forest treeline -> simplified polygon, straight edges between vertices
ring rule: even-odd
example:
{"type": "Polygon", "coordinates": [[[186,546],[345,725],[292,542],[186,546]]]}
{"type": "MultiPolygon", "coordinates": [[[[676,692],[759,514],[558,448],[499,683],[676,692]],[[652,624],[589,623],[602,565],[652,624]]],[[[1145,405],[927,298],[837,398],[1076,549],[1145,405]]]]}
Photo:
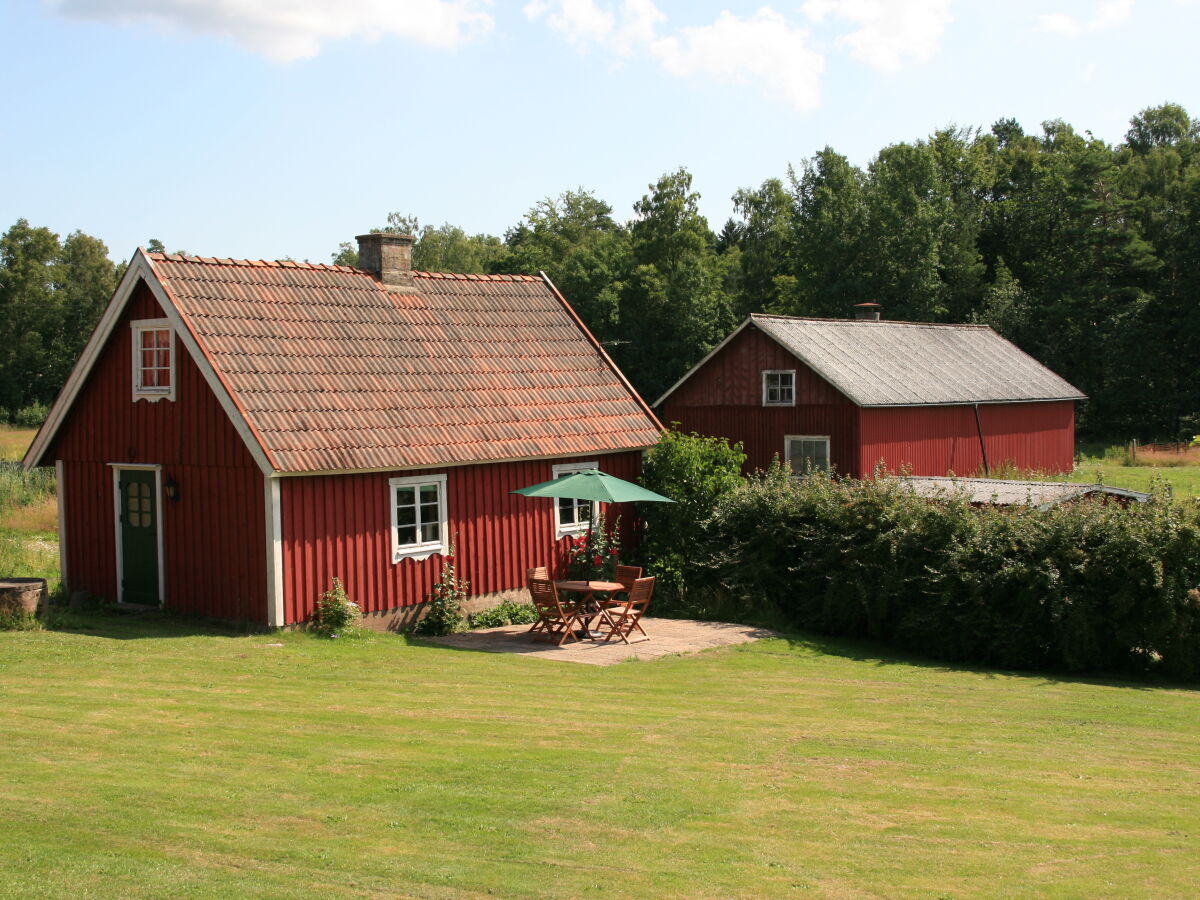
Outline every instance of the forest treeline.
{"type": "MultiPolygon", "coordinates": [[[[700,213],[691,175],[683,168],[658,178],[625,219],[592,192],[580,189],[538,202],[502,236],[468,233],[454,225],[422,226],[416,218],[393,212],[379,229],[415,233],[414,268],[432,271],[511,273],[545,271],[650,402],[753,311],[842,318],[865,299],[882,303],[885,318],[915,321],[987,323],[1084,390],[1091,398],[1080,410],[1079,429],[1104,437],[1174,438],[1200,431],[1200,123],[1178,104],[1164,104],[1136,114],[1123,141],[1114,146],[1057,120],[1028,135],[1015,120],[1001,120],[988,129],[946,128],[923,140],[887,146],[864,168],[829,147],[778,177],[735,193],[731,217],[716,231],[700,213]]],[[[68,280],[74,276],[67,245],[93,239],[76,233],[56,248],[41,238],[42,280],[9,276],[10,269],[25,270],[31,236],[42,232],[21,221],[0,240],[1,384],[20,385],[0,396],[0,408],[50,400],[88,330],[65,329],[68,280]],[[8,366],[25,364],[14,340],[35,331],[36,362],[21,379],[8,366]],[[41,314],[12,314],[18,307],[46,309],[46,332],[39,331],[41,314]]],[[[74,297],[108,283],[85,266],[79,270],[91,280],[74,297]]],[[[333,261],[354,264],[354,246],[342,244],[333,261]]],[[[97,316],[106,296],[79,309],[97,316]]]]}

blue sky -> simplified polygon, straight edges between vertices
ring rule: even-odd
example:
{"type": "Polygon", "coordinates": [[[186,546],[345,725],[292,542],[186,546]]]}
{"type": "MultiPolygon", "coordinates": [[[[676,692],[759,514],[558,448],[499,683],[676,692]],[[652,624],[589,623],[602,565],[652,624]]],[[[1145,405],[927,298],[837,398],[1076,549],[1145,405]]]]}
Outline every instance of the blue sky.
{"type": "Polygon", "coordinates": [[[327,260],[338,243],[383,222],[389,210],[502,235],[538,199],[580,186],[594,191],[626,219],[651,180],[683,164],[691,171],[713,228],[730,216],[732,192],[778,175],[828,144],[863,165],[886,144],[920,138],[947,124],[987,127],[1000,117],[1015,117],[1030,131],[1057,117],[1110,142],[1120,142],[1132,114],[1147,106],[1174,100],[1198,115],[1200,0],[1008,0],[814,0],[770,5],[649,0],[521,0],[517,3],[435,0],[7,0],[0,7],[0,71],[8,88],[0,130],[0,229],[23,217],[64,234],[77,228],[100,237],[119,260],[152,237],[199,255],[327,260]]]}

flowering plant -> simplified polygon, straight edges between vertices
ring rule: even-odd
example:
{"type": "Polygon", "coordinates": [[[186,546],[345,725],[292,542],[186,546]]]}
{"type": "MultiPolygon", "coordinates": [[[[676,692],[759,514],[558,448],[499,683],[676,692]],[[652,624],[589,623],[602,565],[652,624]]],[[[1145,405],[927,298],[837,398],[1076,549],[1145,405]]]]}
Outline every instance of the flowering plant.
{"type": "Polygon", "coordinates": [[[469,582],[458,577],[454,545],[450,544],[449,552],[442,557],[442,566],[438,580],[433,586],[429,600],[429,608],[427,613],[417,626],[417,632],[425,634],[451,634],[466,630],[467,620],[462,607],[468,596],[469,582]]]}
{"type": "Polygon", "coordinates": [[[591,531],[570,538],[567,547],[567,575],[572,580],[592,580],[611,581],[615,575],[615,568],[619,565],[620,527],[619,516],[613,523],[611,529],[607,527],[602,513],[597,516],[591,531]]]}

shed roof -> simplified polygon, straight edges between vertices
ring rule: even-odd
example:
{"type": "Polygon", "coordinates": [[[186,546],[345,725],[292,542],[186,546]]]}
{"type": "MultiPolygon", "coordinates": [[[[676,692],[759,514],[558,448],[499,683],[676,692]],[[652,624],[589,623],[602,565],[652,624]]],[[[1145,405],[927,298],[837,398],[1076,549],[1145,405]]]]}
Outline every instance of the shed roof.
{"type": "MultiPolygon", "coordinates": [[[[154,289],[169,315],[179,314],[183,344],[213,376],[209,383],[228,394],[227,408],[265,470],[287,473],[381,470],[637,450],[657,442],[660,427],[655,417],[545,276],[415,273],[416,290],[390,290],[365,271],[344,266],[183,256],[139,251],[131,266],[154,289]]],[[[68,406],[96,351],[90,345],[61,398],[68,406]]],[[[124,282],[100,327],[112,327],[121,292],[133,289],[124,282]]],[[[66,410],[55,409],[46,424],[57,426],[66,410]]],[[[39,435],[39,455],[53,435],[39,435]]]]}
{"type": "Polygon", "coordinates": [[[930,498],[962,497],[970,503],[1008,505],[1027,505],[1044,508],[1098,494],[1112,496],[1129,501],[1144,502],[1150,499],[1150,494],[1094,483],[1053,482],[930,476],[926,477],[906,476],[900,480],[919,496],[930,498]]]}
{"type": "MultiPolygon", "coordinates": [[[[802,318],[759,314],[751,315],[736,332],[756,326],[859,406],[874,407],[1026,402],[1087,399],[1082,392],[985,325],[915,323],[884,321],[802,318]]],[[[705,361],[707,357],[657,402],[661,403],[705,361]]]]}

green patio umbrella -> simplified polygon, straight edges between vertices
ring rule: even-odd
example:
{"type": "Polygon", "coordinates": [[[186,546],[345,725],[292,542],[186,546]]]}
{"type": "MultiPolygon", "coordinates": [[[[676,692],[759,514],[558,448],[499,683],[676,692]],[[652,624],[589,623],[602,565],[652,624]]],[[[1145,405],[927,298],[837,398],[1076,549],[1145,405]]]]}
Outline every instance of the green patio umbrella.
{"type": "Polygon", "coordinates": [[[632,483],[594,469],[570,473],[553,480],[515,490],[510,492],[530,497],[564,498],[586,500],[608,503],[639,502],[676,502],[671,499],[632,483]]]}

